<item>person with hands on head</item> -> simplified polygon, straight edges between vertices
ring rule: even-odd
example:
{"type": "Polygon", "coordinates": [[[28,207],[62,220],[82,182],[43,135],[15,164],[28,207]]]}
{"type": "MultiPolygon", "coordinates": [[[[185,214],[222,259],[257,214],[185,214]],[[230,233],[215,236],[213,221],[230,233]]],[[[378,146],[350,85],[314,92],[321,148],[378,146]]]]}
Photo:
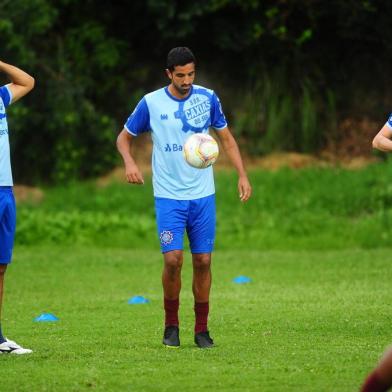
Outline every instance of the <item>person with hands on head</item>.
{"type": "Polygon", "coordinates": [[[374,138],[372,144],[373,148],[377,149],[384,152],[388,152],[392,151],[392,114],[391,114],[388,119],[387,121],[381,129],[374,138]]]}
{"type": "Polygon", "coordinates": [[[223,147],[238,173],[239,178],[238,183],[239,198],[243,203],[249,199],[252,191],[237,144],[228,127],[219,99],[214,91],[194,84],[196,61],[192,52],[187,47],[175,47],[167,55],[166,74],[170,81],[169,85],[144,96],[128,119],[117,139],[117,147],[124,161],[126,178],[129,183],[140,185],[144,183],[143,176],[131,154],[130,148],[134,138],[144,132],[150,132],[153,144],[152,163],[153,184],[158,235],[164,260],[162,277],[165,317],[165,326],[162,343],[167,347],[176,348],[180,347],[178,314],[181,285],[181,270],[183,262],[183,246],[184,232],[187,232],[192,255],[194,310],[195,314],[194,341],[199,348],[209,348],[214,344],[208,330],[209,300],[211,284],[211,255],[214,246],[216,213],[215,208],[215,190],[212,166],[199,170],[188,165],[183,156],[183,146],[187,138],[194,133],[208,133],[210,128],[214,129],[223,147]]]}
{"type": "Polygon", "coordinates": [[[27,354],[33,351],[22,347],[15,342],[4,337],[1,328],[1,312],[4,282],[4,277],[9,263],[11,262],[13,249],[16,224],[16,212],[15,201],[13,193],[13,181],[11,167],[10,153],[9,134],[6,110],[9,105],[17,101],[33,89],[35,82],[33,77],[15,66],[0,61],[0,72],[5,74],[12,81],[0,88],[0,354],[27,354]]]}

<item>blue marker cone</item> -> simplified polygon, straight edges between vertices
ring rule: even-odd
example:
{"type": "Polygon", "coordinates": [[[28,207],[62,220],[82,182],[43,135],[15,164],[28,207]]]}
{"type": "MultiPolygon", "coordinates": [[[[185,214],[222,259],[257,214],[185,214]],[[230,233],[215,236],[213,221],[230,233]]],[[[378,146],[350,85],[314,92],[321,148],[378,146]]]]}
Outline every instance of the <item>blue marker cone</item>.
{"type": "Polygon", "coordinates": [[[133,296],[128,300],[128,304],[146,304],[150,302],[148,299],[142,296],[133,296]]]}
{"type": "Polygon", "coordinates": [[[251,278],[244,276],[240,275],[242,276],[239,276],[233,279],[233,282],[237,284],[244,284],[249,283],[251,282],[251,278]]]}
{"type": "Polygon", "coordinates": [[[39,322],[50,322],[57,321],[60,319],[54,315],[50,313],[44,313],[34,319],[34,321],[39,322]]]}

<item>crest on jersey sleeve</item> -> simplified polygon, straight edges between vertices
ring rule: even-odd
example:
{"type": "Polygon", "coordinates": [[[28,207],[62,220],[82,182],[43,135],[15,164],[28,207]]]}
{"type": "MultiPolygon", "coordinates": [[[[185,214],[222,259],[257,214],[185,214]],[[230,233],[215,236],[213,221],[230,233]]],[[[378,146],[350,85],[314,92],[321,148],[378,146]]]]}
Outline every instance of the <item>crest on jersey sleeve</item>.
{"type": "Polygon", "coordinates": [[[174,113],[175,118],[180,119],[183,125],[182,131],[186,132],[190,131],[197,132],[201,132],[209,128],[211,120],[210,119],[211,102],[212,96],[206,89],[197,89],[195,87],[189,99],[179,103],[179,107],[178,111],[174,113]]]}

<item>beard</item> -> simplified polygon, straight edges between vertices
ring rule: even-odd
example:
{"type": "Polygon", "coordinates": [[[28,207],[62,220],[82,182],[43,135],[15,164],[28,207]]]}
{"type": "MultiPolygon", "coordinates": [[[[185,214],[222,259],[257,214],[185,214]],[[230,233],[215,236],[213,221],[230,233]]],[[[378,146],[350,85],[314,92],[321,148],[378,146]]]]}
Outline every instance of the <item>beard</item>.
{"type": "Polygon", "coordinates": [[[192,85],[184,86],[179,86],[174,84],[174,87],[178,93],[182,95],[186,95],[188,94],[190,90],[192,85]]]}

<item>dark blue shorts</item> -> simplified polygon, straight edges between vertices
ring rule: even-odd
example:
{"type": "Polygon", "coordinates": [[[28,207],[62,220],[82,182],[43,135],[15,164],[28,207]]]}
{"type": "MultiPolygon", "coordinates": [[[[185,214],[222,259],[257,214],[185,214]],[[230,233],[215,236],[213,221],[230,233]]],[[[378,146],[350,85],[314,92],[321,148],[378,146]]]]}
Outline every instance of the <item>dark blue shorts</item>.
{"type": "Polygon", "coordinates": [[[11,262],[13,249],[15,232],[16,224],[16,209],[14,196],[12,191],[12,187],[6,186],[0,186],[0,264],[7,264],[11,262]]]}
{"type": "Polygon", "coordinates": [[[216,219],[215,204],[215,195],[211,195],[203,198],[192,200],[177,200],[162,198],[155,198],[155,206],[158,232],[162,253],[174,250],[183,250],[183,242],[185,229],[188,236],[190,247],[192,253],[211,253],[214,247],[216,219]]]}

